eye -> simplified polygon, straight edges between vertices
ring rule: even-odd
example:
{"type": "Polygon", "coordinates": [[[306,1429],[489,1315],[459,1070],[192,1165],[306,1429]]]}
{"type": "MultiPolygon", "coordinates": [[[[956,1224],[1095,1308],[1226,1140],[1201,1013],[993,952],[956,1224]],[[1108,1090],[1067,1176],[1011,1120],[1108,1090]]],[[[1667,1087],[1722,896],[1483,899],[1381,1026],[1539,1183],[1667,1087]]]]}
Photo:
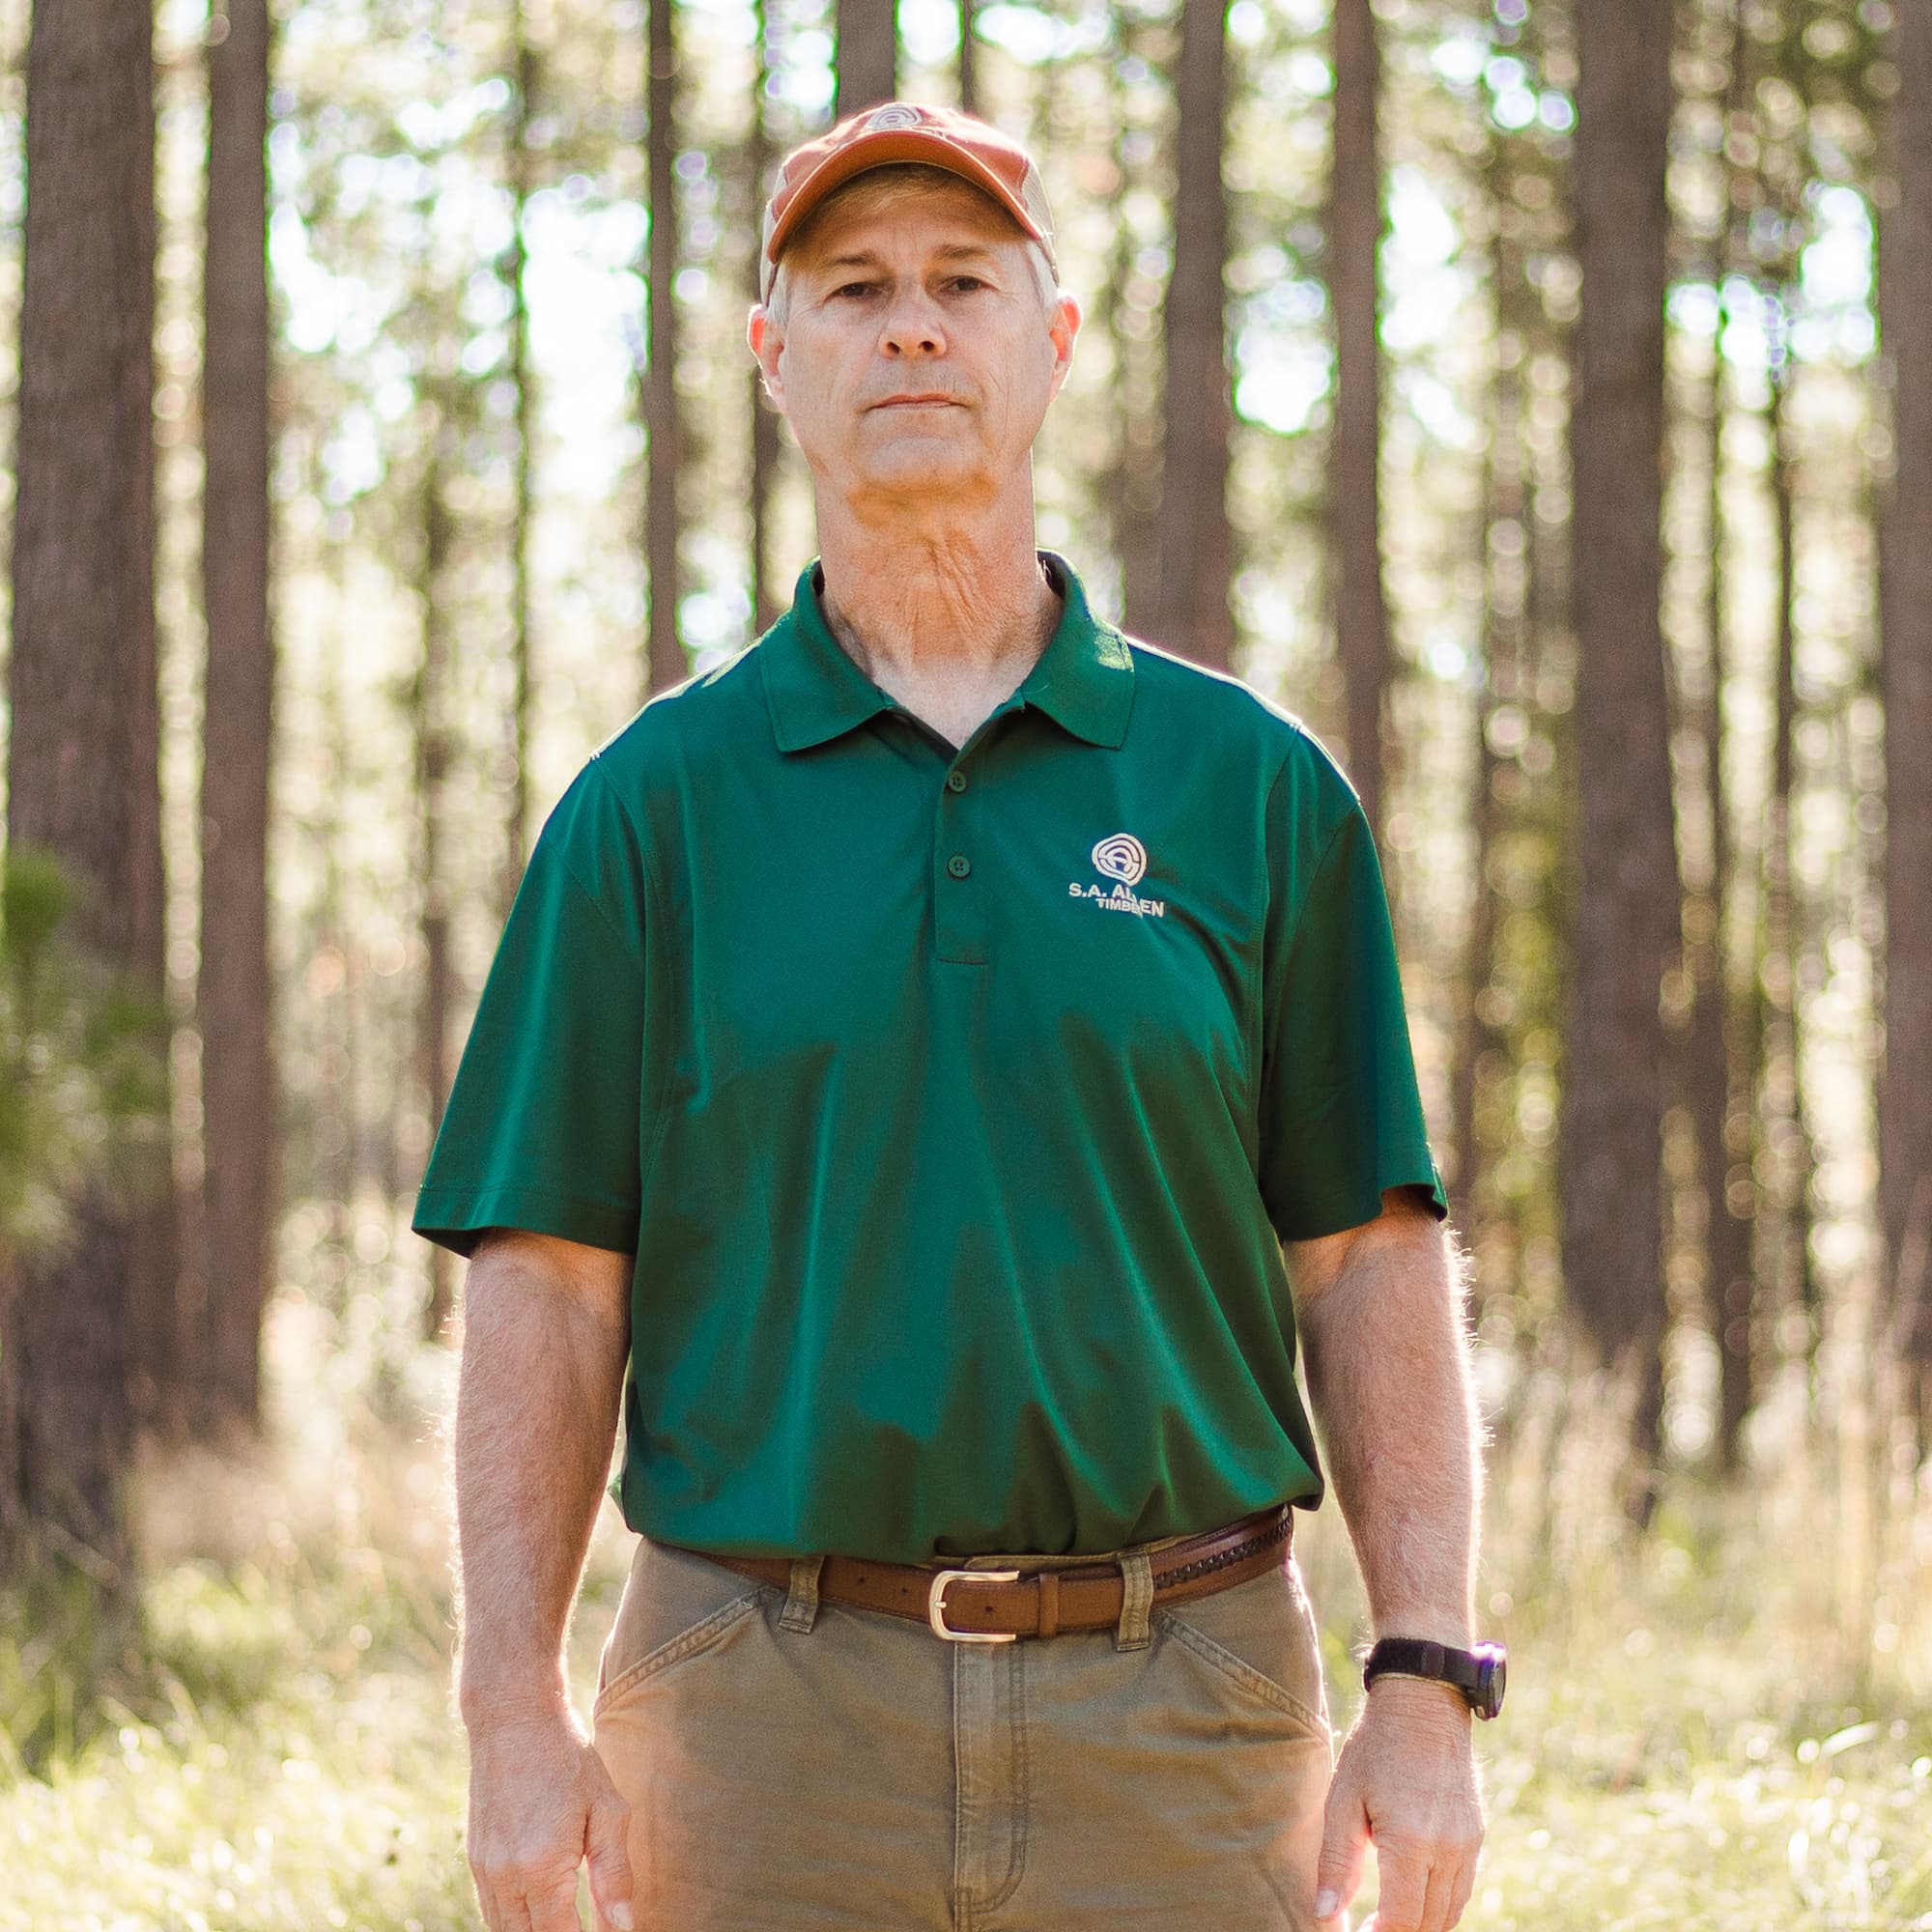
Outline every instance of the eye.
{"type": "Polygon", "coordinates": [[[961,275],[953,278],[953,287],[971,292],[988,286],[980,278],[971,275],[961,275]]]}
{"type": "Polygon", "coordinates": [[[864,281],[856,281],[840,286],[833,291],[834,299],[840,298],[850,295],[865,295],[872,290],[874,284],[864,281]]]}

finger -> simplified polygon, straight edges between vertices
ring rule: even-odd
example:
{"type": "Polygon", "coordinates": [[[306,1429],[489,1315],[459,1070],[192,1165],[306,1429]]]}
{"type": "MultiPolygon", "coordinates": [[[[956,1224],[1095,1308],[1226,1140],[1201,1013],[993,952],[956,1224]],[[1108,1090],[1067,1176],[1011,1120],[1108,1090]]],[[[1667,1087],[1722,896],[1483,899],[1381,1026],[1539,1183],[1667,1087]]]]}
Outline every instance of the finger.
{"type": "Polygon", "coordinates": [[[1463,1864],[1453,1854],[1445,1853],[1437,1858],[1430,1869],[1419,1923],[1420,1932],[1443,1932],[1453,1922],[1450,1910],[1463,1864]]]}
{"type": "Polygon", "coordinates": [[[618,1799],[595,1804],[591,1810],[587,1838],[587,1865],[592,1899],[598,1913],[618,1932],[632,1932],[634,1921],[632,1898],[633,1877],[627,1852],[629,1810],[618,1799]]]}
{"type": "Polygon", "coordinates": [[[521,1895],[507,1893],[493,1886],[489,1890],[485,1913],[486,1924],[492,1932],[530,1932],[529,1914],[521,1895]]]}
{"type": "Polygon", "coordinates": [[[578,1914],[575,1870],[566,1884],[556,1883],[525,1896],[530,1932],[582,1932],[582,1923],[578,1914]]]}
{"type": "Polygon", "coordinates": [[[1477,1857],[1473,1848],[1461,1861],[1444,1923],[1446,1929],[1457,1926],[1471,1898],[1477,1872],[1477,1857]]]}
{"type": "Polygon", "coordinates": [[[470,1867],[479,1906],[488,1932],[529,1932],[529,1917],[519,1892],[497,1874],[483,1874],[472,1860],[470,1867]]]}
{"type": "Polygon", "coordinates": [[[1421,1932],[1429,1868],[1421,1855],[1378,1841],[1377,1846],[1379,1880],[1376,1912],[1366,1932],[1421,1932]]]}
{"type": "Polygon", "coordinates": [[[1323,1924],[1340,1917],[1359,1889],[1368,1837],[1368,1820],[1353,1788],[1337,1783],[1331,1786],[1323,1837],[1317,1867],[1316,1919],[1323,1924]]]}

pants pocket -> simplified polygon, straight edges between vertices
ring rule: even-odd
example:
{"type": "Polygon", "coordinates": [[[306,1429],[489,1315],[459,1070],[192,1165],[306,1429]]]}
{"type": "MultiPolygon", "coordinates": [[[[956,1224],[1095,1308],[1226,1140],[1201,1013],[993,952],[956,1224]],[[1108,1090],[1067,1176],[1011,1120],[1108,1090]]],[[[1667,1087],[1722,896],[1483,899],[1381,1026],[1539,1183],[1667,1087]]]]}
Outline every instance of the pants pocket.
{"type": "Polygon", "coordinates": [[[601,1660],[592,1719],[648,1680],[717,1643],[742,1617],[783,1596],[771,1585],[755,1582],[694,1551],[640,1537],[601,1660]]]}
{"type": "Polygon", "coordinates": [[[1153,1610],[1152,1624],[1254,1701],[1294,1719],[1313,1736],[1329,1738],[1324,1679],[1318,1628],[1293,1558],[1234,1587],[1153,1610]]]}

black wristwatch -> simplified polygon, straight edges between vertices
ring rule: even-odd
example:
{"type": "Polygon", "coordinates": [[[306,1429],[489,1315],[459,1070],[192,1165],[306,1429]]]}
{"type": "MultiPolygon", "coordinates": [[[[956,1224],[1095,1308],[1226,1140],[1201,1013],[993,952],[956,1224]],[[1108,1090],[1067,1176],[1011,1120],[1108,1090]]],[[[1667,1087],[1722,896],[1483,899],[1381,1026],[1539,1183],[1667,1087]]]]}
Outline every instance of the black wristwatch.
{"type": "Polygon", "coordinates": [[[1446,1683],[1461,1691],[1477,1717],[1487,1719],[1495,1718],[1501,1708],[1506,1681],[1506,1652],[1500,1644],[1484,1642],[1467,1651],[1431,1641],[1391,1637],[1378,1640],[1370,1652],[1362,1673],[1365,1690],[1381,1675],[1404,1675],[1446,1683]]]}

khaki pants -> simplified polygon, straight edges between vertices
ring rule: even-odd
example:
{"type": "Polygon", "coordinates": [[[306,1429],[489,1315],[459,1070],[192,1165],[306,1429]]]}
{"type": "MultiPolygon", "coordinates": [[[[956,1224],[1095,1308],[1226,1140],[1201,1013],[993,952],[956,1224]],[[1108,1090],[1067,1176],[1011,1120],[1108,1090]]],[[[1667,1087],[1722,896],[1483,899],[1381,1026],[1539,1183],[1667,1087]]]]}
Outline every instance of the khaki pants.
{"type": "MultiPolygon", "coordinates": [[[[986,1645],[946,1642],[911,1621],[817,1601],[815,1562],[795,1561],[790,1592],[753,1581],[684,1548],[640,1538],[604,1656],[593,1716],[595,1747],[630,1808],[637,1932],[1082,1932],[1145,1927],[1165,1932],[1309,1932],[1331,1747],[1316,1626],[1293,1558],[1232,1589],[1149,1611],[1148,1544],[1122,1552],[1129,1588],[1118,1629],[986,1645]]],[[[1044,1560],[982,1555],[972,1568],[1044,1560]]]]}

